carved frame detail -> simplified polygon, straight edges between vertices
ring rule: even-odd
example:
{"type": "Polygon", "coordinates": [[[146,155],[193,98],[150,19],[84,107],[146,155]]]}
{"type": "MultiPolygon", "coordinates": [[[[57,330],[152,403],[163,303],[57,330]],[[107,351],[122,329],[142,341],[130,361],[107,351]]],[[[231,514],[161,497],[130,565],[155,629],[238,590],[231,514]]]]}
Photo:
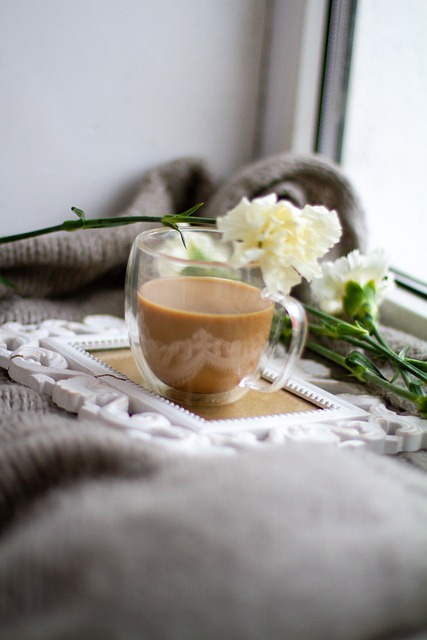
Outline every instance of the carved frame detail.
{"type": "Polygon", "coordinates": [[[347,396],[342,393],[331,393],[299,377],[293,377],[284,389],[310,402],[313,408],[307,411],[236,419],[207,420],[184,408],[145,389],[97,358],[95,349],[127,348],[128,344],[126,327],[123,320],[109,316],[88,316],[82,323],[54,319],[31,325],[8,323],[0,326],[0,367],[6,370],[13,381],[50,396],[55,405],[83,419],[87,419],[110,428],[126,430],[131,436],[145,439],[170,451],[187,453],[230,452],[258,446],[279,446],[295,440],[325,445],[344,447],[364,447],[377,452],[391,454],[403,451],[413,451],[427,447],[427,421],[411,416],[399,416],[387,409],[379,399],[361,394],[347,396]]]}

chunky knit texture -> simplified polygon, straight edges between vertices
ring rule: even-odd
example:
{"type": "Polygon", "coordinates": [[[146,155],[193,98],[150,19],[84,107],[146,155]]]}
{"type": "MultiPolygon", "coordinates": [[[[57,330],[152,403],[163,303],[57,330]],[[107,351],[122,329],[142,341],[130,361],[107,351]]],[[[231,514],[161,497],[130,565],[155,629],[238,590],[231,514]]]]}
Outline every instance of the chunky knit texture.
{"type": "MultiPolygon", "coordinates": [[[[0,637],[9,640],[214,640],[353,639],[426,637],[427,629],[427,476],[396,461],[368,453],[295,444],[232,455],[195,457],[168,455],[153,445],[67,414],[34,390],[15,384],[0,370],[0,637]]],[[[0,322],[36,323],[49,318],[79,320],[91,313],[123,314],[123,280],[128,254],[135,235],[148,225],[140,224],[119,229],[58,234],[0,247],[0,272],[19,285],[19,294],[1,288],[0,322]]],[[[302,205],[308,202],[337,208],[345,231],[338,253],[365,246],[364,214],[350,184],[335,167],[319,158],[298,158],[282,155],[252,164],[218,186],[203,160],[186,157],[155,168],[143,175],[137,197],[123,215],[160,215],[178,212],[205,200],[204,215],[216,215],[235,205],[243,195],[251,197],[274,191],[302,205]]],[[[389,338],[397,344],[412,339],[389,330],[389,338]]],[[[426,353],[424,344],[412,340],[414,352],[426,353]]]]}
{"type": "MultiPolygon", "coordinates": [[[[123,317],[124,309],[124,277],[127,260],[134,237],[144,229],[156,226],[155,222],[138,224],[112,229],[89,230],[71,233],[64,232],[1,246],[0,272],[19,286],[19,296],[0,284],[0,323],[16,321],[28,324],[51,318],[78,320],[92,313],[106,313],[123,317]]],[[[319,157],[296,157],[284,153],[254,162],[218,185],[207,165],[201,158],[181,158],[153,168],[143,176],[136,196],[127,209],[119,214],[123,216],[139,215],[162,216],[168,213],[178,213],[200,202],[206,203],[200,210],[206,217],[215,217],[235,206],[244,195],[251,199],[274,191],[280,198],[288,198],[301,207],[307,204],[321,204],[337,211],[343,228],[342,238],[326,257],[330,259],[343,255],[356,248],[364,250],[366,241],[366,221],[359,199],[352,186],[338,167],[319,157]]],[[[410,336],[388,330],[390,344],[400,349],[409,344],[418,352],[427,350],[410,336]]],[[[398,409],[411,410],[411,406],[391,394],[375,389],[398,409]]],[[[310,300],[309,288],[305,283],[294,289],[293,294],[303,300],[310,300]]]]}

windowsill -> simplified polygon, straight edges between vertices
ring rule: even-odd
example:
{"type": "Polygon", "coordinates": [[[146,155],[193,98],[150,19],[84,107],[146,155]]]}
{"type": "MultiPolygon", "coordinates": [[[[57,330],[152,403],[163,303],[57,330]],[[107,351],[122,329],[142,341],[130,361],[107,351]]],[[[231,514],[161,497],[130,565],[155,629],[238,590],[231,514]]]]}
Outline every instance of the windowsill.
{"type": "Polygon", "coordinates": [[[413,335],[419,338],[427,340],[427,300],[401,287],[397,286],[394,290],[381,305],[381,320],[387,325],[413,335]]]}

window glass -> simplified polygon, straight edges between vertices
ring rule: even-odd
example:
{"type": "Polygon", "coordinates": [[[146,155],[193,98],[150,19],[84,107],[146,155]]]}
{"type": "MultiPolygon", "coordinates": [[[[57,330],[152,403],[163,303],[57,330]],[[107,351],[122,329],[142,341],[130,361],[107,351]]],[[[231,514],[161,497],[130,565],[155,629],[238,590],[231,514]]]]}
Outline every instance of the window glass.
{"type": "Polygon", "coordinates": [[[423,281],[427,281],[427,153],[427,0],[358,0],[341,161],[345,171],[360,195],[367,214],[371,249],[381,245],[389,251],[392,266],[423,281]]]}

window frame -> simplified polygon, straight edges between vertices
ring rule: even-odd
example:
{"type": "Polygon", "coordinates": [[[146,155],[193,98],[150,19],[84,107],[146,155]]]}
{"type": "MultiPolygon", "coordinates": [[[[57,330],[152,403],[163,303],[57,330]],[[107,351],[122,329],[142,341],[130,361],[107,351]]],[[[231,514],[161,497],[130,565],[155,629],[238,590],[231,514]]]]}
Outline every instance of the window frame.
{"type": "Polygon", "coordinates": [[[269,0],[266,13],[266,25],[264,43],[264,55],[255,150],[254,157],[263,157],[286,151],[298,154],[314,153],[318,124],[318,108],[322,87],[324,47],[329,8],[329,0],[269,0]]]}
{"type": "MultiPolygon", "coordinates": [[[[292,0],[270,0],[268,8],[265,42],[268,49],[264,52],[264,84],[261,90],[261,95],[255,156],[260,157],[286,151],[295,154],[306,154],[317,153],[339,164],[341,157],[352,49],[357,7],[357,0],[307,0],[299,2],[292,0]],[[293,64],[283,63],[291,59],[293,64]]],[[[427,297],[425,287],[419,286],[420,282],[392,269],[397,286],[382,307],[382,318],[386,324],[427,340],[427,297]]]]}

